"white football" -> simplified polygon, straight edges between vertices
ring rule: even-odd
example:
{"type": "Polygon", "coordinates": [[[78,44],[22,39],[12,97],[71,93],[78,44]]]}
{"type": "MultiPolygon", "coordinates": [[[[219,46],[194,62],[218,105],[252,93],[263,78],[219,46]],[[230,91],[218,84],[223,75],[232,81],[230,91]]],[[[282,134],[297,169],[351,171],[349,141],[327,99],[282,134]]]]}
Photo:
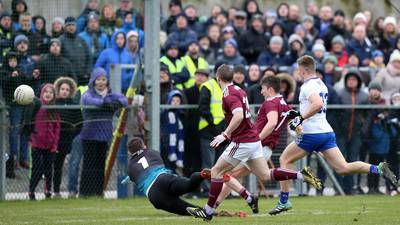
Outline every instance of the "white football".
{"type": "Polygon", "coordinates": [[[21,85],[17,87],[14,92],[14,100],[15,100],[17,104],[23,105],[27,105],[33,102],[35,96],[34,91],[29,85],[21,85]]]}

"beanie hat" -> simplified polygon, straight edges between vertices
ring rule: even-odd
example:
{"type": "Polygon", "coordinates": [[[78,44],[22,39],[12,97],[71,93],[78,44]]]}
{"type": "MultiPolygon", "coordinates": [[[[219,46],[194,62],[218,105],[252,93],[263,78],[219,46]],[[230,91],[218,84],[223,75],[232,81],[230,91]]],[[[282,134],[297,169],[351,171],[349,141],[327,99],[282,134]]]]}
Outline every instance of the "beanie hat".
{"type": "Polygon", "coordinates": [[[370,82],[368,86],[368,90],[375,89],[381,91],[382,91],[382,85],[377,81],[373,81],[371,82],[370,82]]]}
{"type": "Polygon", "coordinates": [[[397,49],[395,49],[390,56],[390,58],[389,63],[390,63],[397,60],[398,61],[400,61],[400,51],[397,49]]]}
{"type": "Polygon", "coordinates": [[[283,38],[280,36],[273,36],[270,40],[270,45],[273,44],[279,44],[283,45],[283,38]]]}
{"type": "Polygon", "coordinates": [[[331,44],[333,45],[337,43],[342,44],[340,45],[345,46],[345,42],[343,37],[341,35],[337,35],[332,39],[331,44]]]}
{"type": "Polygon", "coordinates": [[[5,11],[3,11],[0,15],[0,20],[5,17],[11,17],[11,14],[9,12],[5,11]]]}
{"type": "Polygon", "coordinates": [[[359,19],[363,20],[366,24],[367,20],[367,19],[365,15],[361,12],[358,13],[354,16],[353,21],[355,21],[359,19]]]}
{"type": "Polygon", "coordinates": [[[178,44],[176,42],[172,41],[167,41],[167,42],[164,47],[167,52],[169,49],[174,49],[172,48],[176,49],[179,49],[178,44]]]}
{"type": "Polygon", "coordinates": [[[53,43],[57,43],[60,47],[61,45],[61,41],[60,40],[56,38],[52,38],[50,41],[50,47],[53,43]]]}
{"type": "Polygon", "coordinates": [[[231,45],[233,45],[237,50],[238,45],[237,47],[237,42],[232,38],[230,39],[229,39],[224,42],[224,46],[231,45]]]}
{"type": "Polygon", "coordinates": [[[67,17],[65,20],[65,27],[69,26],[70,25],[76,25],[76,19],[75,18],[70,16],[71,17],[67,17]]]}
{"type": "Polygon", "coordinates": [[[28,37],[22,34],[21,34],[17,36],[14,41],[14,45],[15,49],[21,42],[24,42],[29,43],[29,39],[27,38],[28,37]]]}
{"type": "Polygon", "coordinates": [[[371,55],[373,59],[374,58],[378,56],[384,57],[384,54],[381,50],[377,49],[373,51],[371,55]]]}
{"type": "Polygon", "coordinates": [[[317,43],[315,44],[314,44],[312,48],[312,52],[319,51],[317,50],[321,51],[326,52],[325,46],[323,44],[317,43]]]}
{"type": "Polygon", "coordinates": [[[204,75],[208,77],[210,74],[208,70],[209,69],[197,69],[195,72],[195,74],[200,74],[204,75]]]}
{"type": "Polygon", "coordinates": [[[87,19],[90,20],[94,20],[98,21],[99,19],[99,15],[94,11],[90,12],[87,16],[87,19]]]}
{"type": "Polygon", "coordinates": [[[312,16],[308,15],[307,15],[303,17],[303,22],[308,21],[312,21],[310,22],[314,23],[314,18],[312,16]]]}
{"type": "Polygon", "coordinates": [[[53,24],[57,22],[61,24],[63,27],[64,25],[64,19],[63,19],[60,17],[55,17],[52,21],[51,25],[52,24],[53,24]]]}
{"type": "Polygon", "coordinates": [[[345,17],[345,14],[343,10],[339,9],[334,12],[334,16],[338,16],[345,17]]]}
{"type": "Polygon", "coordinates": [[[336,66],[338,62],[337,58],[335,56],[331,55],[326,55],[328,56],[325,56],[323,60],[323,64],[328,63],[326,62],[330,62],[334,64],[334,66],[336,66]]]}
{"type": "Polygon", "coordinates": [[[297,34],[291,34],[288,40],[289,47],[293,42],[297,41],[304,46],[304,42],[301,37],[297,34]]]}
{"type": "Polygon", "coordinates": [[[273,10],[269,10],[265,13],[265,17],[267,18],[269,17],[273,18],[277,18],[277,13],[273,10]]]}
{"type": "Polygon", "coordinates": [[[384,19],[383,26],[385,26],[389,24],[392,24],[395,28],[397,24],[396,22],[396,19],[394,17],[390,16],[388,17],[387,17],[384,19]]]}

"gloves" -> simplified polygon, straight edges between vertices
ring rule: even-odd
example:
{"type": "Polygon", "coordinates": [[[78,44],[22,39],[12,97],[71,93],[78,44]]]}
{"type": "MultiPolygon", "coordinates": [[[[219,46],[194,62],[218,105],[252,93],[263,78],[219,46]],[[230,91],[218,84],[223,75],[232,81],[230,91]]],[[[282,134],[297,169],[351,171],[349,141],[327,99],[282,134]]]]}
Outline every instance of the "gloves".
{"type": "Polygon", "coordinates": [[[289,122],[289,128],[294,131],[299,125],[301,125],[304,119],[303,118],[300,114],[299,116],[296,116],[293,120],[289,122]]]}
{"type": "Polygon", "coordinates": [[[215,139],[210,143],[210,147],[211,147],[215,149],[220,145],[224,143],[225,144],[230,142],[230,138],[227,136],[225,132],[222,132],[221,134],[213,138],[215,139]]]}
{"type": "Polygon", "coordinates": [[[292,109],[288,111],[283,113],[283,116],[286,116],[287,119],[290,120],[294,119],[295,117],[300,116],[300,112],[296,110],[292,109]]]}

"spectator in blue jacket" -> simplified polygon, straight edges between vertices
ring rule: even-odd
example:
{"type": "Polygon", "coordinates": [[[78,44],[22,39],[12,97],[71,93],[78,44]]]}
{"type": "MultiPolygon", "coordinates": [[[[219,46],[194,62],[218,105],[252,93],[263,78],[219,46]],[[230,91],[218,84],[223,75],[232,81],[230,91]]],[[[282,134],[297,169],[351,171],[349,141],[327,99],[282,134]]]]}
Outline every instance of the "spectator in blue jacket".
{"type": "Polygon", "coordinates": [[[186,15],[182,13],[182,14],[177,15],[176,20],[176,25],[177,29],[171,33],[170,33],[168,37],[168,41],[172,41],[173,42],[178,43],[179,52],[181,53],[181,56],[186,52],[188,47],[190,43],[197,40],[197,35],[194,31],[189,29],[188,27],[188,23],[186,15]]]}
{"type": "Polygon", "coordinates": [[[105,49],[109,47],[108,39],[106,34],[100,29],[99,22],[99,16],[94,12],[90,12],[87,17],[87,26],[84,30],[83,32],[79,33],[79,35],[86,43],[89,49],[92,58],[92,62],[96,62],[97,59],[100,53],[101,52],[105,49]]]}
{"type": "Polygon", "coordinates": [[[240,54],[238,50],[238,46],[236,41],[233,38],[228,40],[224,41],[223,54],[218,57],[216,65],[217,64],[221,63],[222,64],[226,64],[235,66],[236,65],[247,65],[247,63],[245,59],[240,54]]]}
{"type": "Polygon", "coordinates": [[[79,33],[84,31],[87,25],[88,19],[88,15],[92,12],[96,13],[98,15],[100,14],[99,9],[99,1],[97,0],[88,0],[85,8],[81,14],[77,19],[77,32],[79,33]]]}
{"type": "Polygon", "coordinates": [[[283,40],[283,38],[279,36],[273,36],[270,40],[269,44],[269,48],[264,50],[259,56],[257,60],[257,64],[261,66],[280,66],[285,65],[285,54],[283,46],[284,45],[283,40]]]}
{"type": "Polygon", "coordinates": [[[360,66],[368,66],[370,62],[370,57],[372,49],[372,44],[366,35],[366,27],[363,25],[357,25],[354,29],[352,38],[346,46],[347,51],[349,55],[356,53],[358,56],[360,60],[360,66]]]}
{"type": "Polygon", "coordinates": [[[143,48],[144,46],[144,34],[143,30],[137,27],[135,23],[134,16],[132,12],[127,12],[124,17],[123,22],[123,24],[121,30],[125,32],[125,34],[127,34],[131,31],[136,31],[139,35],[139,44],[140,48],[143,48]]]}
{"type": "MultiPolygon", "coordinates": [[[[129,52],[125,47],[126,43],[126,38],[125,34],[122,30],[118,30],[113,34],[110,45],[111,47],[106,49],[102,51],[96,62],[94,67],[100,67],[104,68],[109,75],[111,65],[116,64],[133,64],[133,62],[129,52]]],[[[122,93],[125,93],[129,86],[133,73],[133,69],[123,69],[121,76],[121,83],[122,93]]]]}
{"type": "Polygon", "coordinates": [[[127,106],[127,101],[126,97],[119,93],[113,93],[109,86],[109,77],[106,71],[102,68],[95,68],[92,73],[89,83],[89,89],[82,97],[81,104],[86,105],[97,106],[97,109],[83,109],[83,116],[84,122],[80,135],[83,146],[83,161],[80,186],[80,196],[87,196],[96,195],[101,196],[103,192],[104,171],[109,141],[112,139],[112,133],[113,129],[112,124],[112,119],[114,114],[119,108],[127,106]]]}
{"type": "MultiPolygon", "coordinates": [[[[162,128],[162,146],[161,150],[165,160],[166,164],[170,168],[175,170],[177,174],[182,174],[183,165],[184,145],[184,130],[183,126],[184,112],[179,109],[170,109],[163,112],[161,120],[162,122],[161,126],[162,128]]],[[[183,94],[178,90],[172,90],[168,95],[167,100],[167,104],[174,106],[182,105],[183,101],[183,94]]]]}

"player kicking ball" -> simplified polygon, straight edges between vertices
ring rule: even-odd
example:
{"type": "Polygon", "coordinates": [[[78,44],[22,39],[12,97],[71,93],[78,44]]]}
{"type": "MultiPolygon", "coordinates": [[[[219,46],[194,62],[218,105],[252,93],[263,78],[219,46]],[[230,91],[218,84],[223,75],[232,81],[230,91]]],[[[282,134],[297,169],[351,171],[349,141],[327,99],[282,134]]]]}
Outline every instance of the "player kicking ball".
{"type": "MultiPolygon", "coordinates": [[[[293,119],[297,112],[291,109],[290,107],[279,93],[280,89],[280,79],[276,77],[264,77],[261,82],[262,87],[261,92],[265,99],[264,103],[259,110],[255,124],[261,142],[265,160],[268,162],[272,154],[272,153],[279,141],[280,135],[282,128],[286,126],[288,120],[293,119]]],[[[221,192],[217,199],[216,206],[218,206],[230,193],[232,189],[241,195],[245,199],[255,215],[259,211],[257,201],[258,200],[256,196],[251,196],[252,199],[245,198],[248,196],[245,188],[235,179],[231,179],[231,177],[240,178],[250,175],[251,171],[245,163],[241,163],[236,167],[234,168],[230,175],[224,174],[224,184],[221,192]]]]}
{"type": "MultiPolygon", "coordinates": [[[[314,152],[320,152],[337,173],[341,175],[345,175],[363,173],[368,173],[382,176],[393,184],[397,186],[397,180],[394,174],[389,168],[388,164],[383,162],[378,165],[373,165],[359,161],[348,163],[343,156],[336,144],[335,134],[326,119],[326,112],[328,93],[327,88],[324,83],[320,80],[315,71],[315,62],[313,58],[309,56],[302,56],[297,60],[298,72],[303,80],[303,84],[300,89],[299,101],[300,103],[298,116],[295,117],[289,124],[290,129],[296,130],[298,134],[295,141],[287,146],[280,157],[280,165],[284,168],[292,168],[294,163],[308,154],[314,152]]],[[[278,203],[268,214],[275,215],[292,208],[292,205],[288,199],[289,195],[290,182],[280,181],[281,190],[280,199],[278,203]]]]}
{"type": "Polygon", "coordinates": [[[130,180],[134,182],[138,190],[146,195],[151,203],[155,208],[180,215],[189,215],[185,208],[190,207],[197,207],[181,199],[180,196],[187,193],[195,191],[200,185],[206,175],[207,171],[193,173],[190,178],[180,177],[172,174],[172,171],[166,169],[159,152],[152,150],[146,149],[142,139],[135,137],[128,142],[128,151],[130,156],[128,172],[130,180]]]}
{"type": "MultiPolygon", "coordinates": [[[[221,65],[217,70],[216,75],[217,81],[223,91],[222,106],[228,127],[210,143],[211,148],[216,148],[227,141],[232,140],[226,149],[211,170],[211,178],[208,202],[203,208],[192,207],[188,207],[187,211],[196,218],[201,218],[209,222],[213,217],[216,205],[216,201],[221,191],[223,184],[223,177],[226,172],[230,171],[234,168],[241,162],[246,162],[251,171],[255,173],[257,177],[263,181],[272,180],[303,180],[318,189],[322,187],[319,179],[315,177],[310,168],[304,168],[301,172],[292,170],[276,168],[278,169],[269,170],[268,165],[264,157],[260,140],[257,132],[250,120],[251,116],[246,94],[243,90],[233,84],[233,71],[228,65],[221,65]]],[[[251,196],[249,195],[249,199],[251,202],[251,196]]]]}

